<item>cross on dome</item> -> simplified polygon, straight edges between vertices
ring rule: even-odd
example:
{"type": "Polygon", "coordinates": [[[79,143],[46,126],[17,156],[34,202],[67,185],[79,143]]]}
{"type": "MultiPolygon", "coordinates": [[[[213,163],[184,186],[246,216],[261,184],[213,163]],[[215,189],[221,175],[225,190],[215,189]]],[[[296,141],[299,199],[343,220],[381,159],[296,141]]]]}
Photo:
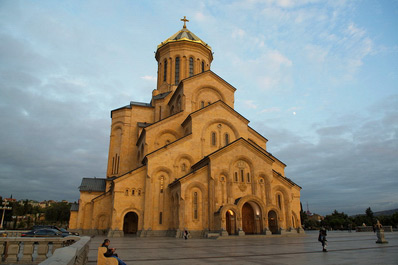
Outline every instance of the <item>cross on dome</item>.
{"type": "Polygon", "coordinates": [[[186,28],[186,22],[189,22],[188,18],[187,20],[186,17],[185,15],[183,19],[180,20],[184,22],[183,28],[186,28]]]}

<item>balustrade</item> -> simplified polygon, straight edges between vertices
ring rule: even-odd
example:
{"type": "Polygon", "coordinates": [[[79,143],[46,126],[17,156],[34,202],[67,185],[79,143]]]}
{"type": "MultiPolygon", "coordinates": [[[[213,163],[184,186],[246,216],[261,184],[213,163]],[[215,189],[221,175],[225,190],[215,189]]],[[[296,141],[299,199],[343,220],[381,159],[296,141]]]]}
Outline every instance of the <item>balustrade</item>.
{"type": "Polygon", "coordinates": [[[37,264],[43,261],[52,255],[56,249],[70,245],[81,239],[77,236],[69,236],[64,238],[52,237],[43,238],[27,237],[0,237],[0,263],[9,264],[13,263],[22,264],[37,264]]]}

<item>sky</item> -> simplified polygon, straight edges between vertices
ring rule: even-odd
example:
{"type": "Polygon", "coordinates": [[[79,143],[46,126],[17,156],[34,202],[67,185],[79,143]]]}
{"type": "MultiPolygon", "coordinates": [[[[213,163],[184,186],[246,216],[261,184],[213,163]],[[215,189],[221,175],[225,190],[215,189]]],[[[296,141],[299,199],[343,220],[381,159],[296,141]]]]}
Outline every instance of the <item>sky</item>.
{"type": "Polygon", "coordinates": [[[238,89],[235,93],[235,109],[250,121],[249,125],[268,139],[267,150],[287,165],[285,175],[302,187],[301,200],[305,210],[325,215],[335,210],[349,214],[364,213],[369,206],[374,212],[398,207],[398,1],[390,0],[345,1],[341,0],[265,0],[219,1],[207,0],[185,1],[174,0],[164,1],[35,1],[1,0],[0,8],[0,196],[21,199],[78,201],[79,195],[78,188],[83,177],[106,178],[106,170],[110,130],[110,111],[135,101],[150,102],[152,90],[156,88],[157,63],[154,57],[156,46],[182,28],[181,18],[187,16],[187,28],[213,48],[214,56],[211,70],[238,89]]]}

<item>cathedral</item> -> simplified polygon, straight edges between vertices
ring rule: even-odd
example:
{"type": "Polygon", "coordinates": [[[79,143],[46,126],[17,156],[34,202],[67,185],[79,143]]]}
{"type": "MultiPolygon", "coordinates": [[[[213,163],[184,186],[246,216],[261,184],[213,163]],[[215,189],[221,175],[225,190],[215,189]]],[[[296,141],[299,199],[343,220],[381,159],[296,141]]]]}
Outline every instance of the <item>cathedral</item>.
{"type": "Polygon", "coordinates": [[[183,17],[183,28],[157,46],[155,58],[158,63],[156,88],[149,103],[131,101],[128,105],[112,110],[109,152],[106,178],[83,178],[80,187],[80,198],[78,204],[72,204],[69,227],[84,234],[105,234],[112,238],[132,234],[143,237],[150,236],[168,236],[181,237],[185,229],[194,237],[227,236],[233,235],[302,233],[300,218],[300,187],[284,175],[285,164],[266,150],[268,140],[249,125],[249,121],[234,109],[234,87],[211,70],[213,55],[211,47],[186,28],[187,19],[183,17]]]}

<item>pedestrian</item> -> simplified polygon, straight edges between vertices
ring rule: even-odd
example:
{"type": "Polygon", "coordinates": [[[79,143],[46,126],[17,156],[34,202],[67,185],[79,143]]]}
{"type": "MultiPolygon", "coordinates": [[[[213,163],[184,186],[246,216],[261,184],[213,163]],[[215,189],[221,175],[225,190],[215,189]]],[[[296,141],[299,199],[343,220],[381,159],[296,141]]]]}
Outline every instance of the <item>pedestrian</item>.
{"type": "Polygon", "coordinates": [[[116,249],[114,248],[109,248],[110,242],[110,240],[109,239],[105,239],[103,243],[102,242],[102,247],[106,247],[107,249],[107,250],[104,254],[105,257],[113,257],[117,259],[118,261],[118,265],[125,265],[127,264],[118,257],[118,256],[115,252],[116,249]]]}
{"type": "Polygon", "coordinates": [[[323,252],[327,252],[326,246],[327,246],[326,240],[327,241],[326,237],[327,235],[326,229],[323,227],[322,227],[319,232],[318,241],[322,243],[322,250],[323,252]]]}
{"type": "Polygon", "coordinates": [[[188,232],[185,228],[184,233],[184,239],[187,240],[188,238],[188,232]]]}

